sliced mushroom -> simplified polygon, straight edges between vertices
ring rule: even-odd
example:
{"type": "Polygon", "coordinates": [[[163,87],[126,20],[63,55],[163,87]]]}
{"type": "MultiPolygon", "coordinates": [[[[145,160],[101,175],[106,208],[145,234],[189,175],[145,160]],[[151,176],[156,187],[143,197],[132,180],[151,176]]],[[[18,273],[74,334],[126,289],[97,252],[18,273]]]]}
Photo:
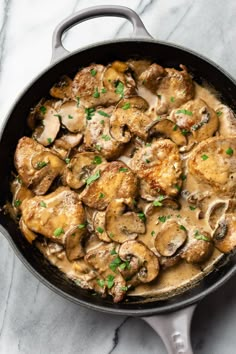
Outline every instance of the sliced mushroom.
{"type": "Polygon", "coordinates": [[[219,220],[213,235],[214,244],[217,249],[224,253],[228,253],[233,251],[236,247],[236,221],[235,214],[227,214],[219,220]]]}
{"type": "Polygon", "coordinates": [[[212,136],[216,132],[219,123],[218,118],[216,113],[213,109],[209,107],[207,103],[201,99],[197,98],[198,99],[191,100],[181,106],[177,109],[172,111],[170,118],[173,121],[182,129],[182,132],[186,134],[191,133],[192,135],[192,140],[198,142],[202,141],[212,136]]]}
{"type": "Polygon", "coordinates": [[[109,163],[105,163],[99,166],[94,170],[94,174],[86,181],[87,185],[83,192],[79,195],[84,204],[92,208],[99,210],[104,210],[111,201],[112,199],[121,198],[130,198],[134,199],[136,197],[138,188],[138,183],[137,178],[133,172],[126,165],[120,161],[114,161],[109,163]]]}
{"type": "Polygon", "coordinates": [[[117,109],[114,111],[110,120],[110,130],[111,134],[117,141],[124,142],[128,142],[131,138],[131,133],[139,137],[144,140],[146,140],[148,136],[146,129],[150,124],[152,120],[144,111],[148,105],[146,101],[138,96],[136,97],[127,98],[123,103],[118,105],[117,109]]]}
{"type": "Polygon", "coordinates": [[[93,113],[93,117],[88,122],[86,130],[84,136],[84,144],[86,150],[93,150],[98,152],[103,155],[107,159],[114,159],[118,157],[122,153],[124,146],[121,142],[119,142],[112,137],[110,133],[110,117],[114,107],[110,107],[107,109],[99,109],[93,113]]]}
{"type": "Polygon", "coordinates": [[[62,123],[69,131],[73,133],[80,132],[80,133],[84,131],[86,126],[86,118],[85,109],[82,107],[78,107],[75,101],[68,101],[64,103],[63,103],[56,113],[58,114],[60,118],[62,123]]]}
{"type": "Polygon", "coordinates": [[[160,257],[158,258],[160,263],[161,268],[164,270],[168,268],[173,267],[179,263],[181,259],[180,254],[177,253],[176,255],[169,257],[160,257]]]}
{"type": "Polygon", "coordinates": [[[155,93],[162,79],[166,74],[166,73],[165,69],[161,66],[155,63],[153,63],[144,71],[143,71],[139,77],[139,81],[146,87],[151,91],[155,93]]]}
{"type": "Polygon", "coordinates": [[[211,229],[215,229],[217,222],[225,211],[227,206],[227,202],[222,200],[216,200],[218,201],[214,201],[214,203],[210,204],[207,210],[206,215],[206,219],[208,222],[211,228],[211,229]]]}
{"type": "Polygon", "coordinates": [[[18,176],[11,184],[11,190],[13,197],[12,202],[12,206],[16,215],[20,212],[22,203],[24,200],[32,198],[34,195],[34,193],[29,189],[24,186],[20,178],[18,176]]]}
{"type": "MultiPolygon", "coordinates": [[[[82,242],[86,233],[86,228],[84,227],[80,228],[80,227],[81,226],[77,225],[68,230],[65,234],[65,243],[66,255],[69,261],[73,261],[82,257],[85,255],[84,249],[82,245],[82,242]]],[[[85,217],[84,219],[80,225],[85,225],[85,217]]]]}
{"type": "Polygon", "coordinates": [[[207,232],[199,230],[194,230],[192,234],[188,239],[188,241],[186,245],[180,255],[182,259],[184,259],[189,263],[201,263],[205,261],[210,257],[212,253],[214,248],[211,237],[207,232]]]}
{"type": "Polygon", "coordinates": [[[25,186],[30,188],[35,194],[40,195],[45,194],[51,185],[53,181],[62,171],[65,165],[65,163],[48,149],[44,148],[41,144],[39,144],[34,140],[27,137],[24,137],[19,140],[15,153],[15,166],[25,186]]]}
{"type": "Polygon", "coordinates": [[[169,257],[173,256],[177,251],[185,242],[187,238],[187,233],[185,228],[177,223],[173,221],[167,221],[163,226],[159,233],[157,235],[155,241],[155,246],[157,250],[162,256],[169,257]]]}
{"type": "Polygon", "coordinates": [[[161,194],[170,196],[174,196],[179,193],[182,183],[181,177],[182,171],[182,164],[177,145],[167,139],[156,141],[150,144],[152,146],[145,146],[137,151],[132,158],[130,166],[137,174],[141,181],[140,193],[143,199],[152,200],[161,194]]]}
{"type": "Polygon", "coordinates": [[[168,119],[163,119],[165,120],[158,121],[155,123],[149,131],[150,136],[155,135],[160,135],[171,139],[175,144],[179,146],[183,146],[187,144],[187,142],[186,138],[182,133],[179,127],[173,122],[168,119]]]}
{"type": "Polygon", "coordinates": [[[68,76],[64,75],[65,76],[62,76],[60,80],[55,84],[53,86],[49,91],[51,96],[57,98],[62,99],[66,99],[71,98],[72,81],[68,76]]]}
{"type": "Polygon", "coordinates": [[[45,112],[40,114],[44,116],[43,117],[41,121],[41,125],[39,126],[34,130],[33,137],[35,139],[41,144],[45,146],[47,146],[51,144],[55,139],[60,129],[60,122],[57,117],[57,113],[55,109],[51,106],[47,104],[44,104],[44,105],[40,107],[43,107],[43,112],[45,112]]]}
{"type": "Polygon", "coordinates": [[[22,218],[21,218],[19,222],[19,226],[22,233],[25,237],[27,241],[31,244],[33,243],[33,242],[37,237],[37,235],[27,227],[22,218]]]}
{"type": "Polygon", "coordinates": [[[75,155],[70,161],[67,165],[63,172],[62,181],[64,185],[67,185],[73,189],[78,189],[82,187],[86,182],[89,177],[97,166],[103,162],[107,162],[104,158],[97,154],[90,152],[83,152],[75,155]]]}
{"type": "Polygon", "coordinates": [[[137,213],[131,211],[127,211],[127,207],[131,208],[129,207],[132,205],[132,201],[129,197],[129,199],[115,199],[111,201],[107,208],[105,218],[106,231],[110,238],[114,241],[119,243],[123,243],[128,240],[136,238],[140,234],[145,234],[145,223],[140,218],[137,213]]]}
{"type": "MultiPolygon", "coordinates": [[[[53,192],[45,196],[39,196],[26,200],[22,204],[22,218],[27,227],[32,231],[40,234],[60,244],[65,244],[66,238],[72,229],[74,234],[74,228],[79,226],[78,230],[84,230],[85,213],[81,203],[78,198],[78,194],[65,187],[59,187],[53,192]]],[[[76,237],[81,234],[79,232],[76,237]]]]}
{"type": "Polygon", "coordinates": [[[130,261],[133,257],[137,258],[140,264],[139,271],[137,275],[139,280],[143,283],[148,283],[155,279],[159,272],[159,264],[158,259],[156,256],[147,246],[140,242],[134,240],[130,240],[123,243],[119,250],[119,257],[124,261],[130,261]]]}
{"type": "Polygon", "coordinates": [[[106,229],[105,212],[97,212],[94,214],[93,221],[93,227],[96,234],[99,239],[105,242],[112,242],[113,238],[114,237],[109,237],[107,232],[106,229]]]}

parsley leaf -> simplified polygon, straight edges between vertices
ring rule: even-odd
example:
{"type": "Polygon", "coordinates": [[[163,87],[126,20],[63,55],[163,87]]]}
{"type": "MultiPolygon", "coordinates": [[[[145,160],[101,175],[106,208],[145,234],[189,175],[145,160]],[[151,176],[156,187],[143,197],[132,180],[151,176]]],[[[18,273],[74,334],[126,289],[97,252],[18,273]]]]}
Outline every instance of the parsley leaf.
{"type": "Polygon", "coordinates": [[[95,156],[92,162],[93,164],[97,164],[97,165],[102,163],[102,158],[99,156],[95,156]]]}
{"type": "Polygon", "coordinates": [[[192,111],[191,111],[184,109],[180,109],[179,111],[178,109],[176,113],[179,114],[183,114],[191,116],[193,115],[192,111]]]}
{"type": "Polygon", "coordinates": [[[108,290],[109,289],[111,289],[113,287],[114,283],[114,276],[112,275],[108,275],[106,279],[107,283],[108,290]]]}
{"type": "Polygon", "coordinates": [[[94,76],[92,77],[96,76],[97,72],[97,70],[93,68],[93,69],[90,70],[91,76],[94,76]]]}
{"type": "Polygon", "coordinates": [[[107,135],[102,135],[102,139],[106,141],[112,140],[111,139],[111,137],[107,135]]]}
{"type": "Polygon", "coordinates": [[[86,184],[89,185],[94,181],[100,178],[100,170],[99,170],[93,175],[91,175],[88,179],[87,177],[86,184]]]}
{"type": "Polygon", "coordinates": [[[126,110],[130,108],[131,106],[129,102],[125,103],[122,107],[123,110],[126,110]]]}
{"type": "Polygon", "coordinates": [[[94,92],[93,95],[94,98],[99,98],[100,96],[100,94],[97,87],[96,87],[94,92]]]}
{"type": "Polygon", "coordinates": [[[162,202],[164,200],[164,196],[162,195],[161,195],[154,201],[153,200],[153,205],[156,206],[162,206],[161,200],[162,202]]]}
{"type": "Polygon", "coordinates": [[[55,229],[53,235],[57,237],[60,237],[63,233],[64,235],[64,231],[63,228],[59,227],[60,228],[55,229]]]}
{"type": "Polygon", "coordinates": [[[124,85],[121,81],[117,81],[119,82],[117,83],[115,93],[120,95],[122,98],[124,95],[124,85]]]}
{"type": "Polygon", "coordinates": [[[97,227],[96,229],[101,235],[104,231],[104,229],[100,227],[97,227]]]}
{"type": "Polygon", "coordinates": [[[47,206],[45,202],[43,201],[41,201],[40,204],[40,206],[46,208],[47,206]]]}
{"type": "Polygon", "coordinates": [[[121,167],[120,169],[119,167],[119,172],[127,172],[128,170],[128,168],[121,167]]]}
{"type": "Polygon", "coordinates": [[[160,216],[159,215],[158,220],[163,223],[166,221],[167,217],[165,216],[160,216]]]}
{"type": "Polygon", "coordinates": [[[205,154],[204,153],[201,157],[203,161],[207,160],[209,157],[205,154]]]}
{"type": "Polygon", "coordinates": [[[225,151],[227,155],[228,154],[230,156],[232,156],[234,152],[232,148],[230,147],[225,151]]]}
{"type": "Polygon", "coordinates": [[[45,106],[41,106],[39,109],[42,114],[44,115],[45,114],[47,110],[45,106]]]}
{"type": "Polygon", "coordinates": [[[43,161],[39,161],[41,162],[38,162],[36,166],[37,166],[38,169],[40,169],[44,167],[49,163],[44,161],[43,161]]]}
{"type": "Polygon", "coordinates": [[[21,204],[22,203],[21,200],[17,199],[14,201],[14,206],[17,207],[19,207],[21,204]]]}
{"type": "Polygon", "coordinates": [[[97,111],[99,112],[96,112],[102,116],[106,117],[110,117],[110,115],[105,112],[101,110],[97,111]]]}
{"type": "Polygon", "coordinates": [[[95,108],[85,108],[86,119],[89,120],[91,120],[95,113],[93,112],[95,112],[95,108]]]}

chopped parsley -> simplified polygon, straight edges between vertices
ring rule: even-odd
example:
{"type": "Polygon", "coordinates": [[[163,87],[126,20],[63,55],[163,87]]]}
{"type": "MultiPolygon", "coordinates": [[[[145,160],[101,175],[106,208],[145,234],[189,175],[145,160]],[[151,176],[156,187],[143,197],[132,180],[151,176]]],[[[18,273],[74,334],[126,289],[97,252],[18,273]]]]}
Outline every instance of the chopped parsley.
{"type": "Polygon", "coordinates": [[[182,225],[180,225],[180,230],[187,231],[185,227],[182,225]]]}
{"type": "Polygon", "coordinates": [[[167,217],[165,216],[160,216],[159,215],[158,220],[163,223],[166,221],[167,217]]]}
{"type": "Polygon", "coordinates": [[[52,138],[47,138],[48,143],[51,144],[52,142],[52,138]]]}
{"type": "Polygon", "coordinates": [[[77,107],[79,107],[80,103],[80,97],[77,96],[76,99],[77,103],[77,107]]]}
{"type": "Polygon", "coordinates": [[[124,95],[124,84],[120,81],[119,80],[116,86],[115,93],[120,95],[122,98],[124,95]]]}
{"type": "Polygon", "coordinates": [[[85,108],[86,119],[89,120],[91,120],[95,113],[93,112],[95,112],[95,108],[85,108]]]}
{"type": "Polygon", "coordinates": [[[103,288],[105,284],[105,281],[101,279],[97,279],[97,284],[101,287],[103,288]]]}
{"type": "Polygon", "coordinates": [[[128,168],[121,167],[120,169],[119,167],[119,172],[127,172],[128,170],[128,168]]]}
{"type": "Polygon", "coordinates": [[[99,98],[100,96],[100,94],[97,87],[96,87],[94,92],[93,95],[94,98],[99,98]]]}
{"type": "Polygon", "coordinates": [[[47,110],[45,106],[41,106],[39,109],[42,114],[44,115],[45,114],[47,110]]]}
{"type": "Polygon", "coordinates": [[[154,202],[153,200],[153,205],[156,206],[162,206],[162,203],[160,203],[164,200],[164,196],[162,195],[160,195],[154,202]]]}
{"type": "Polygon", "coordinates": [[[73,119],[73,116],[72,115],[68,115],[68,119],[73,119]]]}
{"type": "Polygon", "coordinates": [[[69,164],[70,162],[70,158],[66,158],[65,161],[66,164],[69,164]]]}
{"type": "Polygon", "coordinates": [[[151,143],[145,143],[147,144],[144,146],[149,147],[151,146],[151,143]]]}
{"type": "Polygon", "coordinates": [[[102,135],[102,139],[105,141],[107,141],[111,140],[111,137],[107,135],[102,135]]]}
{"type": "Polygon", "coordinates": [[[110,253],[112,255],[113,255],[117,254],[116,249],[115,251],[115,247],[110,253]]]}
{"type": "Polygon", "coordinates": [[[187,134],[188,136],[189,131],[186,129],[182,129],[181,131],[182,135],[186,136],[187,134]]]}
{"type": "Polygon", "coordinates": [[[64,231],[63,228],[59,227],[60,228],[55,229],[53,235],[57,237],[60,237],[63,233],[64,235],[64,231]]]}
{"type": "Polygon", "coordinates": [[[109,233],[108,237],[109,236],[111,239],[112,237],[113,239],[114,235],[113,233],[109,233]]]}
{"type": "Polygon", "coordinates": [[[189,208],[190,210],[194,211],[196,208],[196,206],[194,206],[190,205],[189,208]]]}
{"type": "Polygon", "coordinates": [[[114,283],[114,276],[112,275],[108,275],[106,279],[107,283],[108,290],[109,289],[111,289],[113,287],[114,283]]]}
{"type": "Polygon", "coordinates": [[[104,229],[100,227],[97,227],[96,230],[100,233],[102,234],[104,231],[104,229]]]}
{"type": "Polygon", "coordinates": [[[178,128],[179,127],[175,124],[173,128],[173,131],[176,131],[178,128]]]}
{"type": "Polygon", "coordinates": [[[206,236],[202,234],[199,234],[201,233],[197,230],[196,230],[194,235],[195,239],[200,240],[206,241],[207,242],[211,242],[211,240],[206,236]]]}
{"type": "Polygon", "coordinates": [[[171,95],[170,101],[173,102],[175,101],[175,98],[172,96],[171,95]]]}
{"type": "Polygon", "coordinates": [[[102,120],[101,119],[100,124],[104,125],[106,123],[104,122],[106,121],[102,120]]]}
{"type": "Polygon", "coordinates": [[[87,177],[86,184],[89,185],[96,180],[100,178],[100,170],[99,170],[93,175],[91,175],[88,179],[87,177]]]}
{"type": "Polygon", "coordinates": [[[146,164],[147,163],[148,163],[152,162],[148,159],[145,159],[146,164]]]}
{"type": "Polygon", "coordinates": [[[151,234],[151,236],[155,236],[155,231],[152,231],[151,234]]]}
{"type": "Polygon", "coordinates": [[[90,70],[91,76],[94,76],[92,77],[96,76],[97,72],[94,68],[90,70]]]}
{"type": "Polygon", "coordinates": [[[209,158],[208,155],[205,154],[204,153],[201,157],[203,161],[207,160],[209,158]]]}
{"type": "Polygon", "coordinates": [[[145,222],[146,218],[145,214],[143,212],[139,212],[141,213],[138,213],[138,217],[141,218],[139,219],[145,222]]]}
{"type": "Polygon", "coordinates": [[[107,92],[107,89],[106,88],[102,88],[101,90],[101,94],[102,92],[103,94],[107,92]]]}
{"type": "Polygon", "coordinates": [[[122,270],[129,269],[131,268],[130,263],[129,261],[127,261],[123,262],[120,266],[119,264],[119,268],[122,270]]]}
{"type": "Polygon", "coordinates": [[[40,204],[40,206],[46,208],[47,206],[45,202],[43,201],[41,201],[40,204]]]}
{"type": "Polygon", "coordinates": [[[102,148],[100,145],[96,144],[95,147],[99,152],[100,150],[101,152],[102,148]]]}
{"type": "Polygon", "coordinates": [[[125,103],[122,107],[123,110],[126,110],[130,108],[131,106],[129,102],[125,103]]]}
{"type": "Polygon", "coordinates": [[[234,152],[232,148],[230,147],[225,151],[227,155],[228,154],[230,156],[232,156],[234,152]]]}
{"type": "Polygon", "coordinates": [[[176,184],[175,186],[174,184],[174,188],[176,188],[179,192],[181,189],[181,187],[180,186],[176,184]]]}
{"type": "Polygon", "coordinates": [[[37,166],[38,169],[40,169],[44,167],[49,163],[44,161],[43,161],[39,161],[41,162],[38,162],[36,166],[37,166]]]}
{"type": "Polygon", "coordinates": [[[182,181],[186,180],[187,176],[182,174],[181,177],[182,181]]]}
{"type": "Polygon", "coordinates": [[[96,112],[102,116],[106,117],[110,117],[110,115],[105,112],[101,110],[97,111],[99,112],[96,112]]]}
{"type": "Polygon", "coordinates": [[[217,111],[216,113],[219,118],[222,114],[222,111],[217,111]]]}
{"type": "Polygon", "coordinates": [[[128,291],[128,287],[126,286],[124,286],[120,288],[122,289],[120,290],[124,291],[128,291]]]}
{"type": "Polygon", "coordinates": [[[122,262],[122,261],[119,256],[115,258],[114,258],[110,264],[109,263],[109,268],[114,272],[115,272],[117,268],[122,262]]]}
{"type": "Polygon", "coordinates": [[[14,206],[17,207],[19,207],[21,204],[22,203],[21,200],[17,199],[14,201],[14,206]]]}
{"type": "Polygon", "coordinates": [[[101,199],[105,197],[105,194],[104,193],[100,193],[99,195],[99,199],[101,199]]]}
{"type": "Polygon", "coordinates": [[[86,227],[86,224],[80,224],[76,227],[78,227],[78,229],[82,229],[86,227]]]}
{"type": "Polygon", "coordinates": [[[181,110],[177,110],[176,114],[183,114],[191,116],[193,115],[192,111],[191,111],[184,109],[179,109],[181,110]]]}
{"type": "Polygon", "coordinates": [[[97,165],[102,163],[102,158],[99,156],[95,156],[92,162],[92,163],[97,165]]]}

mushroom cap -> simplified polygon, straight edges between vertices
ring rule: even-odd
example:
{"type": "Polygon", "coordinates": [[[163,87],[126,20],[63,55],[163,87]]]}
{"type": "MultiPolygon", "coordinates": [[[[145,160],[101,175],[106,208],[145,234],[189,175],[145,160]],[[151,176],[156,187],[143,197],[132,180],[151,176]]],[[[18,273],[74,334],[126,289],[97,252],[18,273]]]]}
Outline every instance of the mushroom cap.
{"type": "Polygon", "coordinates": [[[105,212],[103,211],[104,212],[99,211],[101,212],[95,212],[93,218],[93,226],[95,233],[99,239],[105,242],[112,242],[113,240],[113,238],[111,238],[107,235],[109,235],[106,230],[105,212]]]}

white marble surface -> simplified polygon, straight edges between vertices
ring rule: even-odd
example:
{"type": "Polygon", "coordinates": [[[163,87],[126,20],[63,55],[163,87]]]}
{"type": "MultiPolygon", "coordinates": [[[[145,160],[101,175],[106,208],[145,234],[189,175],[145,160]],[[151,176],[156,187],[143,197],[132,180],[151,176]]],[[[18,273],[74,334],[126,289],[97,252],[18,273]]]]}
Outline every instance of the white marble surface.
{"type": "MultiPolygon", "coordinates": [[[[51,39],[53,30],[58,22],[71,13],[88,6],[103,4],[115,4],[126,5],[136,10],[140,15],[150,33],[156,38],[181,44],[207,56],[219,64],[236,78],[235,52],[236,34],[236,2],[232,0],[135,0],[128,1],[122,0],[59,0],[0,0],[0,120],[2,120],[18,94],[27,83],[49,63],[51,55],[51,39]]],[[[14,255],[6,240],[0,234],[0,354],[41,354],[72,354],[77,353],[84,354],[133,354],[166,353],[161,340],[148,325],[138,319],[111,316],[93,312],[75,305],[61,298],[41,284],[31,275],[14,255]]],[[[192,338],[195,354],[234,354],[236,350],[235,328],[236,324],[236,277],[223,288],[203,301],[198,307],[193,319],[192,338]]],[[[66,35],[65,42],[67,48],[71,50],[99,40],[128,36],[131,28],[122,19],[97,19],[74,28],[66,35]]]]}

